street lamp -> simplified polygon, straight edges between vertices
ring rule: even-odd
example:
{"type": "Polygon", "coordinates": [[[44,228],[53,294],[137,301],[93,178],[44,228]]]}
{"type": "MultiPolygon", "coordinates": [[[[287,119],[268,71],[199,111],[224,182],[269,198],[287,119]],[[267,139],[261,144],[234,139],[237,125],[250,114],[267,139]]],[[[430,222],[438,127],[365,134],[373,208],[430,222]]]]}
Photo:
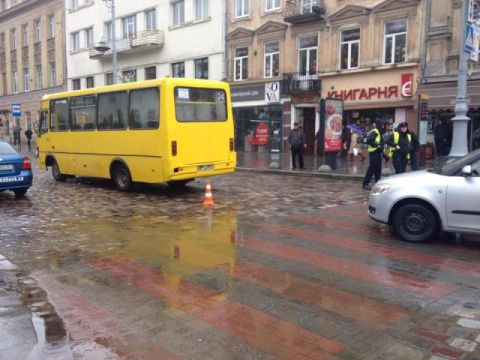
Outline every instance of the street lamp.
{"type": "Polygon", "coordinates": [[[452,118],[453,127],[452,144],[449,156],[455,157],[462,156],[468,153],[467,141],[468,123],[470,119],[467,115],[468,110],[467,97],[467,87],[468,67],[469,53],[464,48],[466,37],[466,26],[471,0],[463,0],[462,5],[462,12],[460,32],[461,32],[461,38],[459,58],[458,81],[457,94],[455,108],[455,117],[452,118]]]}
{"type": "Polygon", "coordinates": [[[106,4],[109,9],[110,7],[111,15],[111,27],[112,31],[111,36],[112,40],[112,44],[111,48],[107,45],[105,41],[100,41],[94,48],[98,51],[103,53],[111,49],[112,51],[112,72],[113,84],[117,84],[117,60],[116,41],[116,37],[115,14],[115,0],[103,0],[106,4]]]}

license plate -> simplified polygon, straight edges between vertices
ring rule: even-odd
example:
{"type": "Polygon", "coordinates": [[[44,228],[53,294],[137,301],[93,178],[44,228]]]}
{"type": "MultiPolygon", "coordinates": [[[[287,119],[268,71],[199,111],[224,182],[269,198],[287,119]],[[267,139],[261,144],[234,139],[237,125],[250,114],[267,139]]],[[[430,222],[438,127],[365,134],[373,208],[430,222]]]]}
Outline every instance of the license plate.
{"type": "Polygon", "coordinates": [[[198,171],[209,171],[213,170],[213,165],[201,165],[203,166],[198,166],[198,171]]]}
{"type": "Polygon", "coordinates": [[[24,181],[24,177],[22,176],[9,176],[7,177],[0,177],[0,183],[17,182],[24,181]]]}
{"type": "Polygon", "coordinates": [[[10,165],[0,165],[0,171],[13,170],[13,165],[9,164],[10,165]]]}

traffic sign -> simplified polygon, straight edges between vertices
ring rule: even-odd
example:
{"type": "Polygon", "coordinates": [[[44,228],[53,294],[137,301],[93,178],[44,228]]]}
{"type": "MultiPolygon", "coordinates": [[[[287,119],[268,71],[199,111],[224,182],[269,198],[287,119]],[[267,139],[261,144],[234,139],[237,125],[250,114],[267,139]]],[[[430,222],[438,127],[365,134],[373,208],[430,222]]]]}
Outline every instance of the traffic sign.
{"type": "Polygon", "coordinates": [[[479,61],[479,54],[480,34],[480,30],[478,26],[474,25],[472,26],[473,30],[473,48],[471,52],[471,56],[470,57],[472,61],[477,62],[479,61]]]}
{"type": "Polygon", "coordinates": [[[21,117],[21,104],[19,103],[12,103],[12,116],[15,117],[21,117]]]}

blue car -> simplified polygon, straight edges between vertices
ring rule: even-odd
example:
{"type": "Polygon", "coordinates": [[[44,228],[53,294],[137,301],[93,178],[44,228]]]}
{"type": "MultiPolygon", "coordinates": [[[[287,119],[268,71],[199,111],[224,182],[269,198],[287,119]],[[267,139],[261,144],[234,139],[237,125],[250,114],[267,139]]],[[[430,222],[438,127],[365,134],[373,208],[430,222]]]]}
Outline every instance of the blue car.
{"type": "Polygon", "coordinates": [[[15,193],[16,197],[23,197],[26,193],[29,187],[31,187],[33,178],[32,166],[29,158],[19,153],[8,143],[0,141],[0,191],[11,190],[15,193]]]}

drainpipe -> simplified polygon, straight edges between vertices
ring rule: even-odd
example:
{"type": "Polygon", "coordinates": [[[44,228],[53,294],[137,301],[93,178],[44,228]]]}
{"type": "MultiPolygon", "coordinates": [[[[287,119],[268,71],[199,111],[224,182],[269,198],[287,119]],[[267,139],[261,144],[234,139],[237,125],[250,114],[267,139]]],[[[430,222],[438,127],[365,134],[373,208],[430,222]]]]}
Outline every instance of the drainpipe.
{"type": "Polygon", "coordinates": [[[222,49],[222,55],[223,59],[222,60],[223,64],[222,69],[222,80],[227,80],[227,57],[226,48],[227,50],[226,42],[226,38],[227,16],[227,0],[222,0],[222,29],[221,33],[222,39],[221,37],[222,49]]]}
{"type": "MultiPolygon", "coordinates": [[[[62,88],[63,86],[63,91],[67,91],[68,89],[68,76],[67,59],[66,40],[67,36],[64,31],[63,33],[62,31],[63,40],[62,38],[63,48],[63,83],[62,88]]],[[[62,29],[66,29],[67,18],[67,14],[66,3],[64,6],[62,3],[63,7],[62,28],[62,29]]],[[[58,86],[58,80],[56,80],[56,82],[55,86],[58,86]]],[[[55,67],[57,68],[56,61],[55,63],[55,67]]]]}
{"type": "Polygon", "coordinates": [[[423,40],[423,46],[421,49],[420,58],[421,56],[421,64],[420,75],[421,77],[420,82],[425,84],[426,62],[427,52],[428,34],[430,26],[431,16],[432,4],[432,0],[427,0],[426,4],[425,15],[425,19],[423,35],[424,39],[423,40]]]}

